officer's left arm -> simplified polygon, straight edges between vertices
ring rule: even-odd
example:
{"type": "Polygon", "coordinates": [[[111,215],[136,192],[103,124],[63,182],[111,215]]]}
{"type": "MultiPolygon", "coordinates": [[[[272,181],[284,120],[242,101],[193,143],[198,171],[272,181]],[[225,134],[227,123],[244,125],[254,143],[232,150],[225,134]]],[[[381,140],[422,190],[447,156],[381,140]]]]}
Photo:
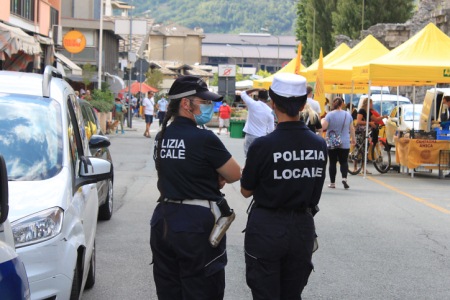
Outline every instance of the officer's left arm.
{"type": "Polygon", "coordinates": [[[316,206],[319,202],[322,194],[324,182],[325,182],[326,173],[327,159],[328,161],[327,147],[325,141],[322,141],[322,150],[324,153],[324,158],[325,160],[321,162],[322,168],[322,176],[318,177],[315,178],[314,183],[313,191],[310,204],[312,204],[312,206],[316,206]]]}

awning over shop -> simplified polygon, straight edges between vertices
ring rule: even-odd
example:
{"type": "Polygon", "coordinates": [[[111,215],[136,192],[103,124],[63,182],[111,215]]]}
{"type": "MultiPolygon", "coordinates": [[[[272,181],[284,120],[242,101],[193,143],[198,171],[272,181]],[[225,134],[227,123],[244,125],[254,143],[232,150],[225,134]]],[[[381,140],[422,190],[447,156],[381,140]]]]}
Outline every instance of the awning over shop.
{"type": "Polygon", "coordinates": [[[42,52],[39,42],[32,36],[31,36],[26,33],[21,29],[17,27],[10,26],[0,22],[0,60],[5,60],[5,54],[10,57],[15,54],[21,51],[29,55],[34,55],[38,54],[42,52]]]}
{"type": "Polygon", "coordinates": [[[63,55],[64,54],[58,53],[54,53],[55,56],[58,62],[62,64],[67,68],[70,69],[72,74],[82,76],[82,69],[68,58],[63,55]]]}

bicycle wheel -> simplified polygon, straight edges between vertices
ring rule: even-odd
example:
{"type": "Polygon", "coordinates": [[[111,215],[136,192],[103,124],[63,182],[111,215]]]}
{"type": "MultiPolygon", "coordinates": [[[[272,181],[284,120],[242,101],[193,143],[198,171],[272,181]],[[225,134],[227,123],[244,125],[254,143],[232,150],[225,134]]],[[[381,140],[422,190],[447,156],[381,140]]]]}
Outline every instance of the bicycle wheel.
{"type": "Polygon", "coordinates": [[[391,162],[390,151],[390,147],[386,146],[386,144],[381,140],[379,140],[377,144],[373,147],[372,148],[372,154],[373,164],[376,170],[381,173],[386,173],[389,171],[391,162]]]}
{"type": "Polygon", "coordinates": [[[360,173],[362,168],[363,163],[363,154],[360,148],[358,147],[354,147],[349,154],[348,159],[348,172],[352,175],[356,175],[360,173]]]}

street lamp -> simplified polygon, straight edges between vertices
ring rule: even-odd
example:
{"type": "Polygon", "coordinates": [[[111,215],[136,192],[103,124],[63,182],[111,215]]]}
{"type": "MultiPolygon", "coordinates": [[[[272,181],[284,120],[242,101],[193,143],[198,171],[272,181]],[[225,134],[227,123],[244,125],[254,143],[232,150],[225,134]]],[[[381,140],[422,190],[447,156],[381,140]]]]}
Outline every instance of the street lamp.
{"type": "Polygon", "coordinates": [[[260,67],[261,56],[260,51],[258,45],[254,44],[253,44],[250,42],[246,40],[242,39],[241,40],[242,42],[247,43],[251,45],[254,45],[256,48],[258,52],[259,57],[257,65],[257,68],[259,71],[260,67]]]}
{"type": "MultiPolygon", "coordinates": [[[[280,50],[280,43],[279,36],[278,36],[272,35],[277,38],[278,47],[277,48],[277,69],[279,66],[280,50]]],[[[262,27],[260,30],[264,32],[266,32],[270,34],[269,30],[266,28],[262,27]]]]}
{"type": "Polygon", "coordinates": [[[240,51],[241,51],[241,61],[242,65],[241,69],[241,73],[243,76],[244,61],[244,57],[243,50],[239,48],[231,46],[230,44],[226,44],[226,46],[236,49],[240,51]]]}

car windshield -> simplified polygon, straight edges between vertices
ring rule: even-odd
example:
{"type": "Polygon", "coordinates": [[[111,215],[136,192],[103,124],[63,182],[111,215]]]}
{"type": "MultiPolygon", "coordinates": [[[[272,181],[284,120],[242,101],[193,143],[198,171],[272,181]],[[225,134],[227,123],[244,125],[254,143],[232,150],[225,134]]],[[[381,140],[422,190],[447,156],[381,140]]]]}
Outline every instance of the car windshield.
{"type": "Polygon", "coordinates": [[[50,178],[59,173],[62,167],[62,140],[61,107],[55,100],[40,97],[24,96],[20,96],[8,94],[0,94],[0,152],[5,158],[9,180],[41,180],[50,178]]]}
{"type": "MultiPolygon", "coordinates": [[[[390,115],[391,111],[397,106],[397,101],[374,101],[373,104],[373,108],[382,115],[390,115]]],[[[405,104],[401,102],[400,102],[400,104],[405,104]]]]}

